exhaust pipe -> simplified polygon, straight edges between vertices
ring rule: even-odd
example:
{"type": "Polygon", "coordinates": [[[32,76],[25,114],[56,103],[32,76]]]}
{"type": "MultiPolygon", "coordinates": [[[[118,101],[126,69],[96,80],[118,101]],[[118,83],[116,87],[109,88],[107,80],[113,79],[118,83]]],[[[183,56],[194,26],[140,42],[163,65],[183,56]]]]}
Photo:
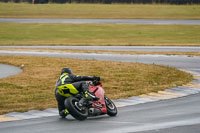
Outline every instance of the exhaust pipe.
{"type": "Polygon", "coordinates": [[[100,109],[94,108],[90,108],[89,110],[89,114],[92,116],[95,116],[103,114],[102,113],[100,109]]]}

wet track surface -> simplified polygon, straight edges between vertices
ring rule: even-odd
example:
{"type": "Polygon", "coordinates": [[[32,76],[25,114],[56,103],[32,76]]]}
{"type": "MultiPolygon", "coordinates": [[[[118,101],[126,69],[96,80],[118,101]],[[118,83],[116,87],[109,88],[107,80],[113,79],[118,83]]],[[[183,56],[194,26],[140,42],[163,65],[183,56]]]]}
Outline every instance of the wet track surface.
{"type": "MultiPolygon", "coordinates": [[[[79,121],[75,120],[70,116],[67,117],[67,119],[61,119],[57,116],[49,116],[51,117],[32,119],[19,121],[7,122],[0,123],[0,130],[4,133],[14,132],[21,133],[37,133],[41,132],[45,133],[62,132],[74,132],[72,133],[81,132],[101,132],[110,133],[114,132],[118,133],[131,132],[152,133],[156,132],[163,133],[196,133],[200,132],[200,128],[198,127],[200,124],[200,95],[196,90],[195,94],[187,96],[174,99],[164,100],[145,103],[136,105],[128,106],[123,107],[119,108],[119,113],[117,117],[100,116],[95,118],[90,118],[84,121],[79,121]]],[[[138,62],[150,64],[155,64],[171,66],[176,68],[181,69],[192,71],[193,74],[200,75],[200,57],[175,56],[155,55],[131,55],[109,54],[99,54],[77,53],[67,53],[45,52],[33,52],[19,51],[21,52],[13,51],[0,51],[0,55],[11,55],[44,56],[70,58],[90,59],[105,60],[113,61],[132,62],[138,62]]],[[[196,79],[194,82],[200,84],[200,79],[196,79]]],[[[184,93],[189,93],[186,87],[184,93]]],[[[176,92],[176,89],[172,90],[176,92]]],[[[200,88],[195,88],[197,90],[200,88]]]]}
{"type": "Polygon", "coordinates": [[[61,119],[57,116],[48,117],[44,118],[32,119],[19,121],[9,122],[0,123],[0,128],[1,132],[6,133],[16,132],[19,133],[42,133],[69,132],[78,133],[83,132],[92,133],[96,132],[99,133],[103,132],[108,133],[119,133],[147,131],[144,133],[152,133],[154,132],[165,133],[166,129],[169,133],[173,133],[172,131],[176,131],[175,133],[198,133],[200,130],[198,126],[200,123],[200,115],[199,111],[200,107],[200,103],[199,94],[195,95],[189,96],[176,99],[173,99],[155,102],[136,105],[134,106],[127,106],[119,109],[119,113],[117,117],[102,116],[94,118],[90,118],[84,121],[80,121],[74,120],[70,115],[65,119],[61,119]],[[183,130],[182,128],[186,126],[193,126],[192,130],[183,130]]]}
{"type": "Polygon", "coordinates": [[[0,78],[5,78],[9,76],[15,75],[20,73],[23,71],[19,68],[14,66],[2,64],[0,64],[0,78]]]}
{"type": "Polygon", "coordinates": [[[28,51],[0,51],[0,54],[3,55],[19,55],[38,56],[46,56],[53,57],[68,58],[83,59],[87,59],[94,60],[92,59],[101,60],[113,61],[130,62],[137,62],[149,64],[153,64],[170,66],[175,67],[181,69],[189,70],[193,71],[197,71],[199,72],[200,61],[200,57],[196,56],[192,57],[185,56],[181,56],[171,55],[172,56],[166,55],[131,55],[111,54],[106,54],[86,53],[66,53],[52,52],[48,52],[28,51]]]}
{"type": "Polygon", "coordinates": [[[0,22],[8,22],[25,23],[66,23],[83,24],[176,24],[193,25],[200,25],[200,20],[168,20],[150,19],[31,19],[13,18],[0,18],[0,22]]]}
{"type": "Polygon", "coordinates": [[[153,52],[151,51],[158,52],[200,52],[200,47],[193,47],[175,46],[0,46],[0,48],[38,48],[43,49],[47,48],[54,49],[71,49],[88,50],[99,50],[122,51],[142,51],[153,52]]]}

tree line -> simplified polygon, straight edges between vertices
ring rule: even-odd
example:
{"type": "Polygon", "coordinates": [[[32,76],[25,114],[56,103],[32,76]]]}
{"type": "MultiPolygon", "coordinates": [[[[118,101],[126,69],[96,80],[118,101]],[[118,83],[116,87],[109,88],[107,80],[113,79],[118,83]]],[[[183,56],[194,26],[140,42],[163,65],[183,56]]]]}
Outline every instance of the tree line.
{"type": "MultiPolygon", "coordinates": [[[[50,3],[48,2],[55,3],[102,3],[106,4],[119,3],[136,4],[155,4],[153,3],[158,4],[175,4],[179,5],[184,4],[200,4],[200,0],[34,0],[34,2],[35,3],[50,3]]],[[[0,0],[0,2],[7,2],[11,1],[16,2],[27,2],[32,3],[33,1],[33,0],[0,0]]]]}

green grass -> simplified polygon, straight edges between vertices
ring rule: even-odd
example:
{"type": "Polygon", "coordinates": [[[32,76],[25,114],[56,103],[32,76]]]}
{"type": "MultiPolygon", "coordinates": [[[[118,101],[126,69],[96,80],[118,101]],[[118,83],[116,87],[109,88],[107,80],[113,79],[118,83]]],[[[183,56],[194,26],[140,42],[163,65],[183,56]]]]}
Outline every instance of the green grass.
{"type": "Polygon", "coordinates": [[[126,98],[131,96],[143,94],[151,92],[155,92],[176,86],[182,85],[187,83],[193,79],[192,75],[182,71],[177,70],[173,68],[148,64],[133,63],[111,62],[107,61],[87,60],[74,59],[58,58],[42,57],[30,56],[0,56],[0,63],[11,64],[16,66],[20,66],[24,63],[23,72],[17,75],[8,77],[9,78],[0,79],[0,114],[17,111],[25,111],[35,109],[43,109],[55,107],[57,106],[54,94],[55,84],[60,73],[60,70],[64,67],[68,67],[72,68],[73,72],[78,75],[92,75],[100,76],[104,78],[103,85],[107,96],[112,99],[126,98]]]}
{"type": "Polygon", "coordinates": [[[23,23],[25,24],[15,23],[1,23],[0,30],[0,45],[186,45],[190,46],[195,45],[197,46],[200,45],[200,26],[196,25],[149,25],[115,24],[100,24],[102,25],[96,24],[29,24],[23,23]]]}
{"type": "Polygon", "coordinates": [[[18,4],[10,3],[0,3],[0,17],[3,18],[110,18],[108,19],[114,18],[131,19],[135,18],[139,19],[143,18],[154,19],[200,19],[200,5],[168,5],[162,4],[164,5],[158,4],[37,4],[35,5],[22,3],[18,4]]]}

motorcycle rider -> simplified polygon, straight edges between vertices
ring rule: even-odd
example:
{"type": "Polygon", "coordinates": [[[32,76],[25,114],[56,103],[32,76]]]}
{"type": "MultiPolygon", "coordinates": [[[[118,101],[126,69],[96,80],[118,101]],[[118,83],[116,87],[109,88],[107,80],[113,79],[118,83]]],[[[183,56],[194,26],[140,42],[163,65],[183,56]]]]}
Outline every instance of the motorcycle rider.
{"type": "Polygon", "coordinates": [[[63,118],[65,118],[69,113],[65,106],[64,102],[66,98],[67,98],[80,92],[84,92],[85,96],[86,99],[91,100],[98,100],[98,98],[93,94],[89,92],[89,90],[88,85],[86,81],[93,81],[95,80],[100,81],[100,77],[92,76],[84,76],[74,75],[71,69],[69,68],[63,68],[61,71],[61,75],[60,75],[56,84],[56,87],[55,94],[58,105],[59,115],[63,118]]]}

